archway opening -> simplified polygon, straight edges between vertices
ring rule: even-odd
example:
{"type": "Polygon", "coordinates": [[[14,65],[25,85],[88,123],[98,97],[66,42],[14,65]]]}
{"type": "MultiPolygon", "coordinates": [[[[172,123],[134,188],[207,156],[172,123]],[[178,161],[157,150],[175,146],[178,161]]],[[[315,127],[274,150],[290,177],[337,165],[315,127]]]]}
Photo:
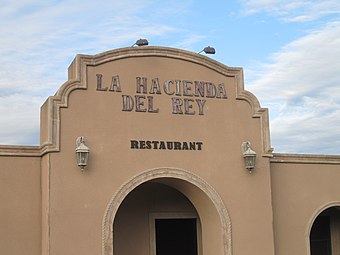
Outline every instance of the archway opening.
{"type": "Polygon", "coordinates": [[[121,204],[117,212],[113,225],[113,242],[114,254],[127,255],[133,254],[168,255],[172,254],[185,255],[198,255],[200,235],[201,231],[199,217],[195,208],[187,197],[174,188],[165,184],[153,180],[142,184],[129,193],[121,204]]]}
{"type": "Polygon", "coordinates": [[[325,210],[319,214],[315,220],[311,229],[310,236],[310,247],[311,255],[340,255],[340,207],[332,207],[325,210]]]}
{"type": "MultiPolygon", "coordinates": [[[[161,184],[169,187],[186,199],[182,200],[186,200],[195,211],[197,222],[197,237],[198,255],[203,254],[232,255],[231,238],[231,223],[228,212],[223,202],[217,193],[211,186],[198,176],[188,171],[172,168],[156,168],[140,173],[121,186],[113,196],[106,209],[103,220],[103,255],[112,255],[116,254],[120,244],[124,243],[123,237],[118,241],[119,236],[116,236],[117,227],[124,227],[123,221],[118,214],[123,214],[123,218],[127,223],[134,218],[125,216],[130,214],[122,213],[124,206],[143,204],[142,200],[134,199],[137,203],[124,203],[128,197],[144,185],[161,184]]],[[[138,249],[138,254],[154,254],[156,248],[151,244],[156,242],[154,239],[149,246],[138,249]],[[149,249],[150,252],[146,253],[144,251],[149,249]]],[[[137,247],[131,240],[135,240],[131,237],[139,226],[137,226],[130,232],[125,232],[126,242],[137,247]]],[[[175,212],[181,217],[188,218],[192,217],[192,208],[190,213],[181,213],[175,212]]],[[[162,212],[148,215],[153,219],[164,216],[162,212]]],[[[150,237],[155,236],[155,234],[150,234],[146,235],[139,235],[140,238],[144,238],[143,244],[146,245],[145,236],[150,237]]],[[[137,222],[145,229],[146,220],[137,222]]],[[[132,215],[135,210],[127,210],[132,215]]],[[[155,227],[149,226],[149,230],[155,227]]],[[[175,217],[173,213],[169,216],[175,217]]],[[[149,220],[149,222],[156,222],[153,220],[149,220]]],[[[168,211],[165,215],[168,218],[168,211]]]]}

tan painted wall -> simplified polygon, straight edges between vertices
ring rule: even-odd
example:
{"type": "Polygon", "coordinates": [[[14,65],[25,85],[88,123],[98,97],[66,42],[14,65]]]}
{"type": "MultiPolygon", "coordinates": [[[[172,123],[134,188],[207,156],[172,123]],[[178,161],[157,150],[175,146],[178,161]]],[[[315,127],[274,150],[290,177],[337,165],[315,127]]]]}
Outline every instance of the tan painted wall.
{"type": "Polygon", "coordinates": [[[26,157],[2,156],[0,159],[0,254],[21,254],[34,255],[41,254],[41,198],[40,175],[40,157],[26,157]]]}
{"type": "Polygon", "coordinates": [[[340,188],[339,184],[340,174],[340,165],[325,164],[281,163],[272,163],[271,166],[273,203],[276,255],[294,254],[309,255],[309,239],[310,229],[314,220],[318,214],[328,207],[340,205],[340,188]]]}
{"type": "MultiPolygon", "coordinates": [[[[254,118],[255,107],[251,101],[236,99],[240,88],[237,83],[242,82],[242,73],[240,69],[230,69],[230,75],[226,75],[201,64],[186,60],[169,57],[162,52],[163,56],[128,57],[88,67],[85,81],[87,88],[83,90],[73,90],[68,97],[68,108],[61,108],[60,121],[60,153],[51,153],[51,181],[50,248],[51,254],[101,254],[102,244],[102,222],[106,207],[113,196],[122,185],[141,172],[154,168],[169,167],[190,171],[202,178],[217,191],[230,214],[232,227],[232,249],[235,254],[273,254],[273,238],[269,160],[264,155],[261,117],[254,118]],[[154,95],[155,105],[161,109],[159,113],[122,112],[122,94],[135,95],[136,76],[144,76],[150,79],[157,77],[161,81],[170,79],[211,81],[215,83],[225,83],[228,99],[207,99],[204,116],[177,115],[171,114],[171,97],[167,95],[154,95]],[[204,141],[203,150],[197,151],[131,150],[130,139],[151,140],[190,141],[204,141]],[[82,134],[91,150],[89,164],[83,174],[75,164],[75,139],[82,134]],[[252,142],[253,147],[258,153],[256,172],[250,175],[245,169],[241,151],[241,143],[248,140],[252,142]],[[103,74],[103,86],[109,84],[112,75],[119,75],[123,93],[96,90],[96,73],[103,74]],[[257,234],[261,228],[261,235],[257,234]]],[[[209,250],[215,254],[222,254],[222,235],[220,231],[212,237],[203,232],[203,243],[214,239],[219,243],[209,250]]],[[[204,212],[204,204],[200,214],[205,215],[208,224],[209,212],[204,212]]],[[[201,57],[203,62],[208,58],[201,57]]],[[[85,77],[83,70],[81,74],[85,77]]]]}
{"type": "MultiPolygon", "coordinates": [[[[256,98],[243,89],[242,69],[227,67],[204,56],[176,49],[156,47],[118,49],[93,56],[77,56],[69,69],[69,79],[58,91],[55,96],[48,98],[41,110],[41,147],[0,146],[0,158],[1,204],[0,254],[85,255],[112,255],[114,250],[131,252],[122,243],[114,245],[113,223],[121,204],[138,186],[154,179],[182,193],[196,209],[201,225],[202,254],[227,255],[244,255],[285,254],[309,254],[308,247],[309,230],[315,216],[328,206],[340,205],[339,171],[340,157],[277,155],[271,153],[267,110],[261,108],[256,98]],[[149,89],[153,78],[158,78],[162,87],[164,80],[175,80],[204,81],[224,84],[228,99],[205,98],[204,115],[172,114],[171,96],[164,94],[144,94],[154,98],[154,108],[160,108],[158,113],[122,111],[122,95],[145,95],[136,93],[136,77],[147,77],[149,89]],[[193,141],[203,142],[202,150],[163,150],[131,149],[130,140],[193,141]],[[75,142],[78,136],[84,136],[90,151],[89,163],[84,172],[76,165],[75,142]],[[255,171],[251,174],[246,171],[240,145],[249,140],[257,154],[255,171]],[[112,76],[119,75],[122,92],[97,91],[97,74],[102,74],[102,89],[111,84],[112,76]]],[[[157,208],[142,200],[139,213],[145,215],[157,208]]],[[[175,210],[188,210],[188,204],[182,202],[170,207],[175,210]]],[[[150,238],[143,235],[144,240],[140,254],[148,254],[149,248],[144,241],[150,238]]],[[[160,193],[170,199],[177,196],[160,189],[160,193]]],[[[147,234],[147,221],[139,221],[143,226],[141,230],[147,234]]],[[[199,112],[194,100],[189,111],[199,112]]],[[[163,204],[156,211],[161,212],[166,209],[163,204]]],[[[141,107],[146,107],[146,99],[141,107]]],[[[149,197],[147,191],[143,197],[149,197]]]]}

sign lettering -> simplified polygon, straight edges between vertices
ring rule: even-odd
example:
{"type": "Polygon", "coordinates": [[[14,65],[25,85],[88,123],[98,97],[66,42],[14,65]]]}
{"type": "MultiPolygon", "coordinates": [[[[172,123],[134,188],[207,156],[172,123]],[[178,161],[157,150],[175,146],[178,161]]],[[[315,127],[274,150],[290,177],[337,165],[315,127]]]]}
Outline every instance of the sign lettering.
{"type": "MultiPolygon", "coordinates": [[[[170,79],[162,82],[157,78],[152,78],[149,82],[147,77],[136,77],[135,95],[122,94],[122,111],[128,112],[132,111],[146,113],[159,113],[160,109],[154,104],[154,97],[164,94],[170,96],[170,99],[172,114],[197,115],[204,115],[207,99],[227,99],[227,95],[224,83],[217,84],[207,81],[177,80],[170,79]]],[[[96,90],[103,92],[117,92],[121,93],[123,91],[121,83],[118,75],[111,76],[111,84],[102,85],[103,74],[96,74],[96,90]]]]}

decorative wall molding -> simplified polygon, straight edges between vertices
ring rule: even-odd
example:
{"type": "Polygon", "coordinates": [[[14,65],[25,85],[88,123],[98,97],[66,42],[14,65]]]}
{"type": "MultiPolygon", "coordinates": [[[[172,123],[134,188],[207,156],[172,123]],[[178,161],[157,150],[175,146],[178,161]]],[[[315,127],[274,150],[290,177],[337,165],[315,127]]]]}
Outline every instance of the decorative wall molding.
{"type": "Polygon", "coordinates": [[[273,153],[273,157],[270,160],[271,163],[289,163],[310,164],[340,164],[340,156],[332,155],[322,155],[302,154],[287,154],[273,153]]]}

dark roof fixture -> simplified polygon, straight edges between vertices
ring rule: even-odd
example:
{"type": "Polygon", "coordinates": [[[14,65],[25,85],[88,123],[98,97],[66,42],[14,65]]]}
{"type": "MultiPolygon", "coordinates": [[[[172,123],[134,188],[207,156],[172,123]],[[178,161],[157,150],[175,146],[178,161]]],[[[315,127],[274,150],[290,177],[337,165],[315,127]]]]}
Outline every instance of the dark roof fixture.
{"type": "Polygon", "coordinates": [[[215,54],[216,53],[215,48],[208,46],[206,47],[202,50],[198,53],[200,53],[203,52],[207,54],[215,54]]]}
{"type": "Polygon", "coordinates": [[[146,39],[140,39],[136,41],[131,47],[135,45],[140,46],[147,46],[148,44],[148,40],[146,39]]]}

